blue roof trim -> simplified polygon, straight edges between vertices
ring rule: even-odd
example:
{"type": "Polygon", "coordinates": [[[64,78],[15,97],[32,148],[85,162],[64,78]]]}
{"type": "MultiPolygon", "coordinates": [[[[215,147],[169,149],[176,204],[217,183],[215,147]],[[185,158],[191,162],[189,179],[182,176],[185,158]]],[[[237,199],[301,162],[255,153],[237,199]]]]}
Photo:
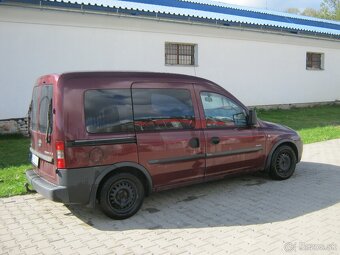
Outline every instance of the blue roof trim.
{"type": "Polygon", "coordinates": [[[277,15],[256,12],[245,10],[236,9],[217,6],[213,5],[209,5],[191,2],[172,0],[124,0],[124,2],[133,2],[140,3],[157,5],[164,6],[181,8],[195,10],[224,14],[246,17],[251,18],[267,20],[288,23],[325,28],[337,30],[340,30],[340,24],[335,24],[318,21],[300,19],[294,18],[290,18],[277,15]]]}
{"type": "Polygon", "coordinates": [[[209,0],[106,0],[41,0],[0,0],[0,4],[10,4],[17,3],[38,5],[44,7],[68,8],[77,10],[119,13],[131,16],[139,16],[196,22],[225,26],[239,26],[256,29],[285,32],[295,34],[304,34],[313,36],[333,38],[334,39],[340,39],[340,22],[307,17],[278,12],[230,5],[209,0]]]}
{"type": "Polygon", "coordinates": [[[256,8],[252,7],[248,7],[230,4],[225,3],[221,2],[217,2],[212,0],[179,0],[179,1],[196,3],[200,4],[218,6],[226,8],[236,9],[241,10],[253,12],[266,14],[270,14],[283,17],[294,18],[302,20],[309,20],[323,22],[337,24],[339,24],[339,21],[331,20],[327,20],[313,17],[295,14],[288,13],[265,9],[256,8]]]}

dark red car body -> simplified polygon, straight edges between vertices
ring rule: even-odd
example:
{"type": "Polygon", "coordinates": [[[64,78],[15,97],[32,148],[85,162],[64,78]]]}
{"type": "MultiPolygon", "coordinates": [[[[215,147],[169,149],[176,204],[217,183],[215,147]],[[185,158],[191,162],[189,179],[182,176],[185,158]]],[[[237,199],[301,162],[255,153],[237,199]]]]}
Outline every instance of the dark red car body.
{"type": "MultiPolygon", "coordinates": [[[[210,81],[200,78],[175,74],[124,72],[89,72],[85,73],[67,73],[59,75],[46,75],[38,79],[36,87],[53,86],[53,97],[51,103],[53,119],[50,134],[36,130],[31,130],[32,143],[30,152],[38,158],[35,166],[27,172],[27,179],[39,193],[52,200],[61,202],[94,205],[103,180],[115,171],[125,169],[134,172],[143,179],[146,194],[152,192],[225,177],[232,174],[267,170],[270,166],[271,158],[276,148],[284,144],[290,146],[294,151],[298,163],[301,159],[302,147],[301,139],[296,132],[283,126],[258,120],[254,126],[223,126],[219,128],[209,129],[200,97],[200,92],[210,92],[225,96],[244,109],[246,115],[250,112],[240,101],[221,87],[210,81]],[[190,91],[195,119],[183,124],[192,125],[192,129],[181,130],[139,131],[136,127],[135,132],[94,134],[87,131],[85,126],[84,97],[85,91],[93,89],[103,90],[112,88],[137,89],[183,89],[190,91]],[[62,144],[63,168],[58,168],[58,152],[56,146],[57,141],[62,144]]],[[[135,125],[141,128],[150,124],[146,122],[138,123],[136,120],[135,125]]],[[[175,121],[170,119],[162,124],[175,121]]],[[[161,119],[155,125],[160,125],[161,119]]]]}

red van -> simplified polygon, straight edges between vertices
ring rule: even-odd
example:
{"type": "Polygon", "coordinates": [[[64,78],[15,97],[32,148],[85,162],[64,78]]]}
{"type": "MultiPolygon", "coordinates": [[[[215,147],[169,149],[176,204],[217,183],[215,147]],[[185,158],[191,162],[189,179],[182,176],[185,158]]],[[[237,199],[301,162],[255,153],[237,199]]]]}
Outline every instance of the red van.
{"type": "Polygon", "coordinates": [[[30,110],[31,154],[33,169],[26,172],[27,179],[36,191],[49,199],[67,204],[85,204],[93,207],[98,202],[104,213],[115,219],[123,219],[134,215],[142,205],[144,197],[152,192],[222,178],[228,175],[257,171],[267,171],[272,178],[281,180],[289,178],[294,172],[296,164],[300,161],[302,152],[302,142],[298,134],[292,129],[276,124],[258,120],[254,111],[248,109],[236,98],[221,87],[205,79],[177,74],[130,72],[85,72],[46,75],[39,78],[34,88],[30,110]]]}

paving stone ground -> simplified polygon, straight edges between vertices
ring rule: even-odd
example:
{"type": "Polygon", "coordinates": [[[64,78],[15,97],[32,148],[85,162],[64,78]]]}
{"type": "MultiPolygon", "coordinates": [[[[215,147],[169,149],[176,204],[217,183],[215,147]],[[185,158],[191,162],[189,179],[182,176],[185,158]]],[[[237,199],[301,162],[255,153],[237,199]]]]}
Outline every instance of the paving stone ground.
{"type": "Polygon", "coordinates": [[[0,199],[0,254],[144,254],[235,254],[261,254],[265,253],[278,254],[340,254],[340,139],[305,145],[302,162],[298,164],[296,172],[291,179],[284,181],[273,181],[261,174],[250,175],[153,194],[146,199],[140,212],[132,218],[122,221],[115,221],[108,218],[99,211],[76,206],[67,206],[47,200],[38,194],[0,199]]]}

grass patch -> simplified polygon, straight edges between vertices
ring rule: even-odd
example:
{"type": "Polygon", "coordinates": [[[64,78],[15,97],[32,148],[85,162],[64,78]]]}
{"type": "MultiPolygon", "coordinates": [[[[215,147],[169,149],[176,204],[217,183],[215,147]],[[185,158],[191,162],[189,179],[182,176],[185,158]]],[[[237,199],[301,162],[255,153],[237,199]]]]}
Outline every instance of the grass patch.
{"type": "Polygon", "coordinates": [[[285,125],[299,132],[300,136],[305,144],[322,141],[333,139],[340,138],[340,105],[330,105],[326,106],[322,106],[306,108],[295,108],[288,110],[258,110],[258,116],[260,119],[285,125]]]}
{"type": "Polygon", "coordinates": [[[30,139],[22,136],[16,135],[11,135],[9,136],[0,136],[0,197],[6,197],[15,195],[26,194],[26,189],[25,191],[24,185],[26,181],[25,174],[25,170],[31,167],[28,158],[30,139]]]}

